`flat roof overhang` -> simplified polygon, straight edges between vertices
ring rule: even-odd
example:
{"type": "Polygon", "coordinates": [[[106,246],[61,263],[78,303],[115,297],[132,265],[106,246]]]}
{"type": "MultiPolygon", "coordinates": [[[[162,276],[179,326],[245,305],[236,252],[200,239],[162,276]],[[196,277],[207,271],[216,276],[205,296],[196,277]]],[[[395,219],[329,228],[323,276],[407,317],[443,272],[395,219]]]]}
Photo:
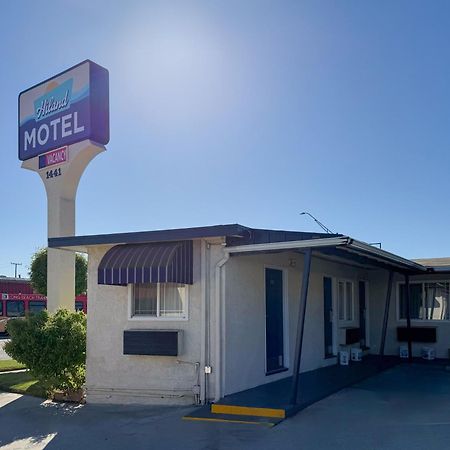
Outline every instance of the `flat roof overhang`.
{"type": "Polygon", "coordinates": [[[109,247],[120,244],[138,244],[210,238],[224,238],[224,249],[230,256],[242,254],[292,251],[302,253],[311,247],[314,255],[338,262],[344,262],[369,269],[378,268],[409,274],[433,273],[435,269],[375,247],[347,236],[339,235],[329,235],[314,233],[288,232],[281,232],[288,234],[278,235],[272,242],[270,232],[280,233],[281,231],[252,229],[239,224],[228,224],[202,227],[136,232],[80,236],[57,237],[48,239],[48,247],[72,251],[87,252],[90,247],[97,246],[109,247]],[[252,237],[262,232],[269,233],[269,236],[260,236],[253,240],[252,237]]]}
{"type": "Polygon", "coordinates": [[[311,248],[314,255],[323,255],[332,259],[344,260],[357,265],[367,268],[380,268],[408,274],[415,274],[428,273],[430,269],[420,264],[386,251],[346,236],[276,243],[246,245],[227,247],[224,250],[231,256],[236,256],[245,254],[268,253],[275,253],[291,251],[303,253],[306,249],[311,248]]]}
{"type": "Polygon", "coordinates": [[[162,230],[107,234],[78,236],[56,237],[48,239],[48,247],[80,252],[87,253],[88,247],[99,246],[108,246],[122,244],[138,244],[154,242],[165,242],[206,238],[219,238],[229,236],[240,238],[247,236],[250,232],[248,228],[238,224],[229,224],[225,225],[219,225],[202,227],[162,230]]]}

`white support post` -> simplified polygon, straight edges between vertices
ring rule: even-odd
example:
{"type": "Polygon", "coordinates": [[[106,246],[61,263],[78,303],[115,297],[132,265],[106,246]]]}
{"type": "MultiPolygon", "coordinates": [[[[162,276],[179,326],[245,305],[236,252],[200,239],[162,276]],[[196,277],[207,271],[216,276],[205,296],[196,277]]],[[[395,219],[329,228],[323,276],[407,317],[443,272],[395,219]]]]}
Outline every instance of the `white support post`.
{"type": "MultiPolygon", "coordinates": [[[[48,225],[48,237],[74,236],[75,232],[75,204],[77,187],[84,170],[92,159],[98,154],[105,150],[105,147],[88,140],[67,146],[68,158],[64,163],[39,169],[39,156],[23,162],[22,167],[37,172],[40,176],[45,186],[47,195],[48,225]]],[[[52,313],[61,308],[74,310],[75,292],[75,253],[70,251],[49,248],[47,258],[47,309],[52,313]]]]}

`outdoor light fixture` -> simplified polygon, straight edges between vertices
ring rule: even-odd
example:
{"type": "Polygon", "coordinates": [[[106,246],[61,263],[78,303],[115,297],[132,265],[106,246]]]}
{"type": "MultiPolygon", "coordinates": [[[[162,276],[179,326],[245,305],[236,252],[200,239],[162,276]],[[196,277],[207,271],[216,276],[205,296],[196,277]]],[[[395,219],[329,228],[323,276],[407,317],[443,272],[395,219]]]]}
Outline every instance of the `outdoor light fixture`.
{"type": "Polygon", "coordinates": [[[313,219],[327,234],[335,234],[327,227],[322,223],[314,216],[310,213],[306,211],[302,212],[301,211],[300,215],[307,215],[313,219]]]}

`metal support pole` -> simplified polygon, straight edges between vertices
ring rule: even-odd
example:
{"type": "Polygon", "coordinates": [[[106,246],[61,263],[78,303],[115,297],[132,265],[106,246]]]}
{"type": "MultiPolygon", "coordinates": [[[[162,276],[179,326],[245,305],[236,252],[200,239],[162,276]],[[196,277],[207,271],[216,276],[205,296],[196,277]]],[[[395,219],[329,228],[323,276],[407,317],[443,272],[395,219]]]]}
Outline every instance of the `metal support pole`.
{"type": "Polygon", "coordinates": [[[295,353],[290,400],[290,405],[297,405],[297,400],[298,386],[302,347],[304,332],[305,319],[307,302],[307,298],[309,281],[311,262],[312,252],[311,248],[307,248],[304,257],[303,277],[300,300],[297,330],[295,353]]]}
{"type": "Polygon", "coordinates": [[[389,271],[389,276],[388,281],[386,298],[384,315],[383,322],[381,338],[380,350],[379,352],[380,356],[384,356],[385,343],[388,323],[391,296],[393,277],[393,271],[389,271]]]}
{"type": "Polygon", "coordinates": [[[405,274],[405,291],[406,311],[407,327],[408,349],[408,360],[411,364],[412,360],[412,343],[411,326],[411,322],[410,299],[410,292],[409,275],[405,274]]]}

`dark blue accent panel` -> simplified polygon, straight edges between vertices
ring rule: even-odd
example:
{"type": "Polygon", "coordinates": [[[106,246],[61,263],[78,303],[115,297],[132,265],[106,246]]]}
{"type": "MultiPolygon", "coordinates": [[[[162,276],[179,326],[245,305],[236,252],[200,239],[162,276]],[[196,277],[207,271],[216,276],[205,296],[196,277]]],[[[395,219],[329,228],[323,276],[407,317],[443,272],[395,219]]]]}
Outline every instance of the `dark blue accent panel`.
{"type": "Polygon", "coordinates": [[[90,139],[98,143],[105,145],[109,142],[110,135],[109,118],[109,74],[108,70],[96,64],[91,62],[90,69],[91,86],[95,87],[91,91],[90,99],[91,105],[91,134],[90,139]]]}
{"type": "Polygon", "coordinates": [[[266,301],[266,346],[267,374],[284,368],[283,321],[283,271],[275,269],[266,269],[265,274],[266,279],[265,283],[266,301]]]}
{"type": "Polygon", "coordinates": [[[136,268],[135,273],[135,282],[136,284],[143,283],[142,269],[136,268]]]}
{"type": "Polygon", "coordinates": [[[359,316],[360,338],[360,343],[362,348],[366,348],[366,283],[363,281],[359,281],[358,287],[359,295],[359,316]]]}
{"type": "Polygon", "coordinates": [[[238,236],[228,236],[226,241],[228,246],[232,246],[256,244],[271,243],[280,242],[297,241],[314,239],[325,238],[330,238],[343,236],[339,234],[332,234],[308,232],[277,230],[255,229],[250,229],[250,227],[242,237],[238,236]]]}
{"type": "Polygon", "coordinates": [[[324,303],[324,354],[326,358],[333,356],[333,324],[332,319],[333,315],[332,294],[332,279],[329,277],[324,277],[323,281],[324,303]]]}
{"type": "Polygon", "coordinates": [[[46,166],[45,163],[45,158],[47,158],[43,155],[40,155],[39,158],[39,169],[44,168],[46,166]]]}

